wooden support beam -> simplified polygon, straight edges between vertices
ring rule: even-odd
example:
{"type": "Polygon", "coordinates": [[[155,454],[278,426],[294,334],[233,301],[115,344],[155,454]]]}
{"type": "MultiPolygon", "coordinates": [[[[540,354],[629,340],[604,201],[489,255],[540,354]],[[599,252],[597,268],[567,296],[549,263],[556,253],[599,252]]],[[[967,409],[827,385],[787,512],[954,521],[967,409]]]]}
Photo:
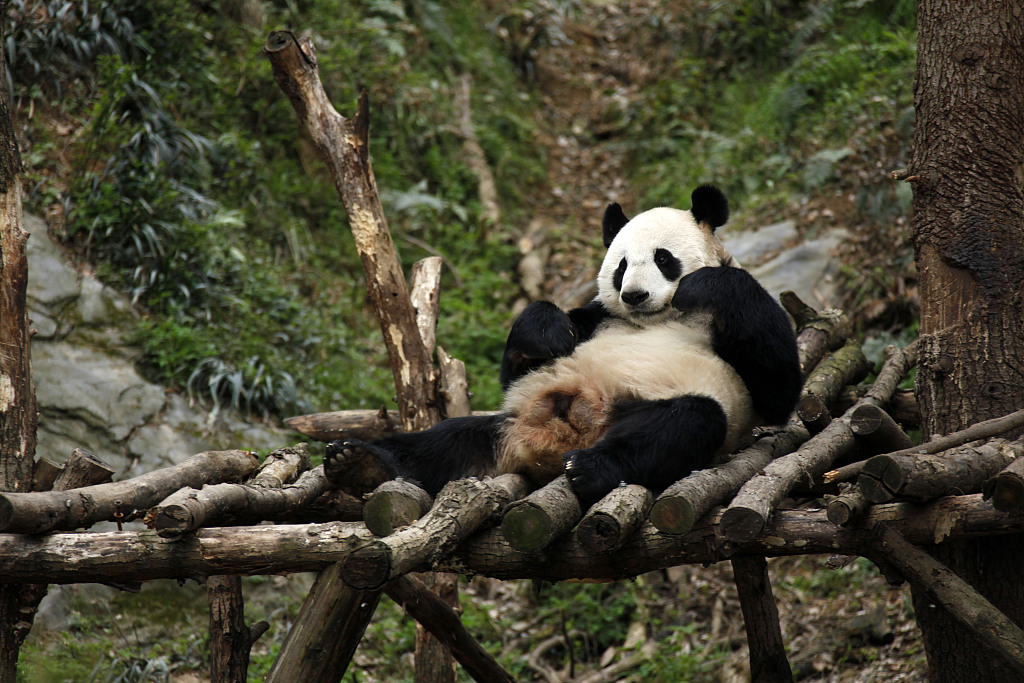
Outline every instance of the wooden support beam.
{"type": "Polygon", "coordinates": [[[737,587],[749,650],[750,668],[750,680],[783,683],[793,680],[792,671],[787,658],[780,625],[778,609],[772,593],[771,582],[765,558],[761,556],[742,556],[731,559],[735,582],[737,587]]]}

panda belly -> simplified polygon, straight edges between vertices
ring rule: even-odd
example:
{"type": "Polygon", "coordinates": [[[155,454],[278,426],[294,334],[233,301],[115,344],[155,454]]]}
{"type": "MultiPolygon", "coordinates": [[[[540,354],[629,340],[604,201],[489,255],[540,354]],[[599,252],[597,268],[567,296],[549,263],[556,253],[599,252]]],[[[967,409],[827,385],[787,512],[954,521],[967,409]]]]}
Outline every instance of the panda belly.
{"type": "Polygon", "coordinates": [[[498,462],[499,472],[522,471],[538,482],[548,481],[562,472],[562,454],[594,445],[604,434],[613,404],[622,399],[662,400],[688,395],[707,396],[720,404],[727,417],[728,434],[719,454],[732,452],[743,434],[753,426],[749,392],[734,369],[713,352],[706,320],[664,322],[649,328],[639,328],[617,321],[597,331],[592,339],[577,347],[574,353],[527,375],[508,388],[504,409],[508,417],[504,424],[498,462]]]}

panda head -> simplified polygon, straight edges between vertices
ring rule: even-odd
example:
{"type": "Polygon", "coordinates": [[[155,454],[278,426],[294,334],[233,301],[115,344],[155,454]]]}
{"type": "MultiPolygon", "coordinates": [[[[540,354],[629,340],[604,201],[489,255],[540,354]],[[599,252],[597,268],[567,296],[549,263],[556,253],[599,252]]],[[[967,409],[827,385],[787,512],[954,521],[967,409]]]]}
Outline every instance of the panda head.
{"type": "Polygon", "coordinates": [[[678,314],[670,305],[681,277],[705,266],[737,265],[714,234],[715,229],[725,223],[728,217],[728,202],[719,188],[704,184],[692,192],[692,209],[655,208],[640,214],[631,220],[627,218],[618,204],[612,204],[606,210],[603,221],[604,243],[608,250],[598,276],[598,298],[609,312],[644,327],[670,318],[678,314]]]}

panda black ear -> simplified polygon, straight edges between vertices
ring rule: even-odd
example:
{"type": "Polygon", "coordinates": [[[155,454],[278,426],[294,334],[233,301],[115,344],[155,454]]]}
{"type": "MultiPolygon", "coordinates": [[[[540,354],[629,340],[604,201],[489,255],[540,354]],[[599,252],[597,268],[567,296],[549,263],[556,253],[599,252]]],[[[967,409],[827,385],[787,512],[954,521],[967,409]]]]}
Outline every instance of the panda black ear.
{"type": "Polygon", "coordinates": [[[611,203],[606,209],[603,219],[602,227],[603,229],[603,241],[606,248],[610,246],[611,242],[621,229],[625,225],[629,222],[629,218],[627,217],[618,203],[611,203]]]}
{"type": "Polygon", "coordinates": [[[695,220],[699,223],[707,223],[714,230],[724,224],[728,220],[729,212],[728,202],[723,192],[715,186],[706,184],[698,187],[694,190],[691,196],[692,205],[691,212],[695,220]]]}

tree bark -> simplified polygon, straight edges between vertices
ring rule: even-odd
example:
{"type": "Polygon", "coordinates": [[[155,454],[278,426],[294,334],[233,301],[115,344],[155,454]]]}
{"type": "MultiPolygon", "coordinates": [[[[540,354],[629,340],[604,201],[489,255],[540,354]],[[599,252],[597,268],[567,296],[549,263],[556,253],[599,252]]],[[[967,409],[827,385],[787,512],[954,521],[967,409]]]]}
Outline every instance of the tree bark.
{"type": "MultiPolygon", "coordinates": [[[[0,96],[0,455],[0,491],[32,491],[36,434],[36,403],[32,378],[30,351],[30,331],[27,313],[27,291],[28,269],[26,254],[27,233],[23,227],[20,178],[21,160],[14,131],[8,88],[2,86],[0,96]]],[[[34,618],[37,591],[24,587],[0,584],[0,682],[13,682],[16,678],[18,652],[34,618]]],[[[6,29],[9,2],[0,0],[0,83],[6,83],[6,29]]]]}
{"type": "Polygon", "coordinates": [[[0,494],[0,530],[12,533],[43,533],[54,530],[67,530],[90,526],[98,521],[111,520],[118,511],[129,514],[151,508],[173,492],[184,487],[201,488],[204,484],[240,480],[255,471],[259,461],[247,451],[233,450],[200,453],[175,466],[153,471],[132,479],[62,491],[0,494]]]}
{"type": "Polygon", "coordinates": [[[268,621],[260,621],[250,627],[245,624],[241,577],[236,575],[218,575],[209,577],[207,587],[210,606],[210,647],[211,651],[210,674],[212,683],[246,683],[248,667],[252,645],[269,627],[268,621]]]}
{"type": "MultiPolygon", "coordinates": [[[[1024,408],[1024,346],[1020,342],[1024,321],[1024,84],[1024,8],[1018,0],[989,0],[966,3],[953,0],[921,0],[918,6],[918,61],[914,92],[916,123],[907,180],[913,182],[913,234],[921,297],[921,369],[916,380],[926,438],[962,429],[974,422],[1024,408]]],[[[924,638],[932,682],[945,683],[964,681],[1016,681],[1021,679],[925,593],[914,589],[915,610],[924,638]]],[[[1024,560],[1024,538],[949,543],[932,550],[937,558],[984,595],[1018,625],[1024,624],[1024,584],[1018,574],[1024,560]]]]}

